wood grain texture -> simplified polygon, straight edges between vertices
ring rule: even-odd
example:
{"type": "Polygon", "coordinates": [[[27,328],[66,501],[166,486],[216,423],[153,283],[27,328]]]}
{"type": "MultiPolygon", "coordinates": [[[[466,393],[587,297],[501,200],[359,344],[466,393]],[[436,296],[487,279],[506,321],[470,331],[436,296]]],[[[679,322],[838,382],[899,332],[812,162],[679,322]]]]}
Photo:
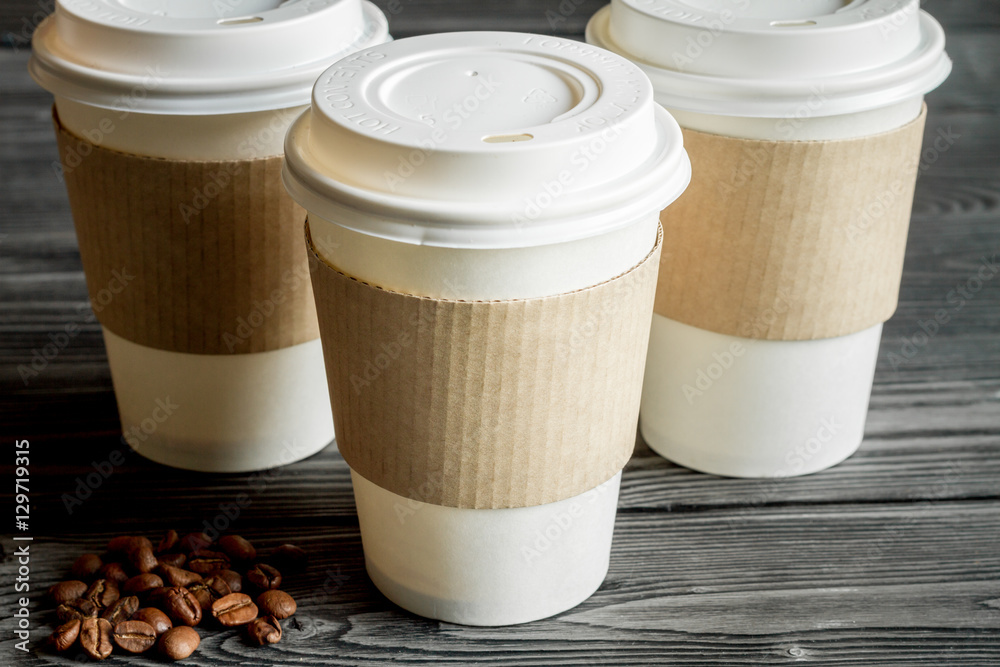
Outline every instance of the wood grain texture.
{"type": "MultiPolygon", "coordinates": [[[[63,186],[51,166],[57,155],[48,112],[51,98],[26,75],[27,52],[17,33],[45,1],[7,0],[0,8],[0,79],[0,432],[5,442],[26,436],[32,442],[32,655],[13,650],[13,543],[5,532],[0,569],[0,664],[74,664],[76,660],[46,652],[41,643],[54,619],[41,600],[41,591],[64,574],[76,553],[99,549],[113,533],[141,532],[152,536],[171,526],[187,531],[218,520],[267,548],[292,540],[312,554],[311,568],[289,587],[301,604],[280,645],[254,650],[233,632],[206,633],[202,648],[186,665],[366,665],[745,665],[778,664],[981,666],[1000,664],[1000,279],[987,281],[967,298],[955,295],[975,287],[975,273],[1000,247],[1000,2],[930,0],[924,6],[945,24],[955,69],[948,81],[930,96],[924,149],[941,134],[953,139],[945,151],[926,153],[916,192],[899,309],[885,326],[864,444],[847,462],[820,474],[778,481],[725,479],[687,471],[655,455],[640,441],[624,475],[610,573],[600,591],[577,608],[548,620],[510,628],[470,628],[416,618],[385,601],[366,577],[348,469],[334,447],[286,468],[249,475],[191,474],[145,462],[122,444],[100,328],[88,319],[86,289],[63,186]],[[24,382],[18,369],[70,322],[81,330],[39,374],[24,382]],[[117,448],[126,460],[93,490],[78,486],[117,448]],[[925,339],[920,325],[943,309],[949,321],[925,339]],[[235,519],[224,519],[223,507],[244,495],[249,501],[235,519]],[[69,513],[64,499],[90,491],[69,513]]],[[[552,0],[472,3],[445,0],[381,1],[397,37],[437,30],[478,29],[531,30],[580,37],[586,20],[602,2],[556,2],[552,0]]],[[[6,507],[13,470],[4,459],[0,468],[6,507]]],[[[109,664],[161,665],[160,660],[115,658],[109,664]]]]}

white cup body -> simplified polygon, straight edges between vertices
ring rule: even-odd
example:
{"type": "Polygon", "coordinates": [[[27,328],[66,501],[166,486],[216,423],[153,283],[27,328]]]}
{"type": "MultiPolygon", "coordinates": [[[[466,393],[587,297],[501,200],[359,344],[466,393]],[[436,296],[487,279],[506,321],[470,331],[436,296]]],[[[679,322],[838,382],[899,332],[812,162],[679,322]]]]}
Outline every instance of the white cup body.
{"type": "Polygon", "coordinates": [[[492,626],[516,624],[545,618],[579,605],[597,590],[607,574],[621,473],[582,495],[539,506],[492,510],[454,509],[410,500],[379,487],[353,472],[352,476],[367,570],[378,589],[394,603],[421,616],[469,625],[492,626]]]}
{"type": "MultiPolygon", "coordinates": [[[[838,337],[800,341],[757,340],[711,332],[654,314],[640,412],[640,432],[650,448],[673,462],[707,473],[737,477],[783,477],[814,473],[841,462],[857,450],[862,440],[876,363],[882,325],[838,337]]],[[[903,126],[920,114],[923,96],[866,112],[798,119],[793,127],[787,119],[722,116],[670,110],[682,127],[710,133],[758,140],[835,140],[875,134],[903,126]]]]}
{"type": "MultiPolygon", "coordinates": [[[[147,347],[125,339],[104,328],[104,338],[125,441],[146,458],[175,467],[201,471],[234,472],[266,469],[290,463],[320,451],[335,438],[320,339],[272,351],[231,355],[190,354],[147,347]]],[[[237,114],[178,116],[115,111],[56,97],[56,108],[62,125],[81,138],[101,128],[113,127],[113,131],[101,133],[100,144],[107,149],[166,159],[225,160],[280,156],[286,128],[303,107],[237,114]]]]}
{"type": "MultiPolygon", "coordinates": [[[[402,497],[352,473],[367,568],[373,582],[391,601],[419,615],[467,625],[507,625],[545,618],[578,605],[597,589],[607,573],[620,474],[582,495],[539,506],[508,509],[464,509],[432,505],[402,497]]],[[[355,232],[310,213],[309,227],[316,249],[328,263],[365,282],[397,291],[435,298],[488,300],[538,297],[568,292],[609,280],[641,262],[655,243],[659,218],[655,214],[604,235],[557,244],[514,248],[472,249],[412,245],[355,232]]]]}

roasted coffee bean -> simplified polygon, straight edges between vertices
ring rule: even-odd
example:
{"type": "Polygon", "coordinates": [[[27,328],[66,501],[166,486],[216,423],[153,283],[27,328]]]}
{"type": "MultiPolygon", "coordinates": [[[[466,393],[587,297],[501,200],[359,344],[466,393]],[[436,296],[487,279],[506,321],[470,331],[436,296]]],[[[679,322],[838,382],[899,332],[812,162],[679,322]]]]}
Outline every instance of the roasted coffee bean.
{"type": "Polygon", "coordinates": [[[297,605],[294,599],[288,594],[280,590],[269,590],[260,594],[257,598],[256,602],[261,614],[274,616],[279,619],[284,619],[293,615],[296,611],[297,605]]]}
{"type": "Polygon", "coordinates": [[[200,643],[200,636],[193,628],[182,626],[173,628],[162,635],[159,640],[158,647],[161,653],[170,660],[182,660],[190,656],[198,647],[200,643]]]}
{"type": "Polygon", "coordinates": [[[88,588],[87,584],[82,581],[74,580],[70,580],[56,583],[48,589],[49,596],[57,605],[83,597],[86,593],[88,588]]]}
{"type": "Polygon", "coordinates": [[[152,589],[165,586],[162,578],[155,574],[151,573],[142,573],[130,578],[121,586],[120,591],[125,594],[130,595],[143,594],[152,589]]]}
{"type": "Polygon", "coordinates": [[[187,557],[184,553],[166,553],[164,554],[160,554],[158,560],[161,566],[166,565],[181,568],[185,565],[187,557]]]}
{"type": "Polygon", "coordinates": [[[112,640],[112,625],[104,618],[87,618],[82,621],[79,635],[79,639],[82,649],[91,657],[98,660],[104,660],[111,655],[113,649],[112,640]]]}
{"type": "Polygon", "coordinates": [[[82,620],[86,618],[96,618],[99,614],[99,609],[91,600],[83,598],[79,598],[59,605],[56,610],[57,616],[61,622],[65,623],[74,620],[82,620]]]}
{"type": "Polygon", "coordinates": [[[50,640],[56,651],[62,652],[67,650],[75,644],[79,636],[80,630],[82,623],[81,619],[74,619],[62,624],[56,628],[50,638],[50,640]]]}
{"type": "Polygon", "coordinates": [[[113,553],[123,553],[131,542],[133,536],[126,535],[113,537],[107,544],[107,551],[113,553]]]}
{"type": "Polygon", "coordinates": [[[304,550],[297,546],[290,544],[283,544],[275,549],[268,560],[276,567],[282,571],[292,573],[304,571],[307,567],[308,563],[308,556],[304,550]]]}
{"type": "Polygon", "coordinates": [[[223,578],[213,575],[208,577],[201,582],[197,582],[187,587],[192,592],[198,600],[201,605],[204,612],[210,611],[212,602],[233,592],[223,578]]]}
{"type": "Polygon", "coordinates": [[[102,566],[103,562],[100,556],[96,554],[83,554],[76,559],[73,564],[70,571],[71,575],[78,579],[87,580],[94,576],[102,566]]]}
{"type": "Polygon", "coordinates": [[[159,555],[170,551],[178,547],[180,543],[180,537],[176,530],[170,529],[166,533],[157,546],[156,551],[159,555]]]}
{"type": "Polygon", "coordinates": [[[201,550],[190,554],[187,561],[186,568],[201,575],[206,575],[214,570],[227,569],[230,565],[230,560],[225,553],[207,550],[201,550]]]}
{"type": "Polygon", "coordinates": [[[257,617],[258,609],[250,597],[242,593],[233,593],[213,602],[212,607],[212,615],[223,625],[229,627],[247,624],[257,617]]]}
{"type": "Polygon", "coordinates": [[[143,621],[153,627],[157,635],[161,635],[173,627],[173,625],[168,616],[162,610],[152,607],[146,607],[138,610],[133,616],[131,620],[143,621]]]}
{"type": "Polygon", "coordinates": [[[124,583],[130,576],[123,567],[121,563],[115,562],[110,562],[104,564],[98,571],[96,576],[119,584],[124,583]]]}
{"type": "Polygon", "coordinates": [[[119,623],[130,619],[139,607],[139,602],[137,596],[127,596],[118,599],[114,604],[107,608],[101,616],[110,622],[113,628],[119,623]]]}
{"type": "Polygon", "coordinates": [[[185,587],[194,583],[203,580],[201,575],[187,570],[167,565],[161,565],[158,569],[158,573],[165,583],[171,586],[178,586],[185,587]]]}
{"type": "Polygon", "coordinates": [[[114,626],[113,633],[113,640],[119,647],[130,653],[143,653],[154,645],[158,639],[154,628],[150,624],[136,620],[126,620],[114,626]]]}
{"type": "Polygon", "coordinates": [[[232,592],[240,592],[242,588],[242,578],[240,574],[233,570],[230,569],[226,570],[218,570],[213,572],[210,576],[218,576],[225,580],[232,592]]]}
{"type": "Polygon", "coordinates": [[[282,636],[282,629],[279,620],[273,616],[266,616],[253,620],[247,627],[247,634],[251,641],[261,645],[270,644],[279,642],[282,636]]]}
{"type": "Polygon", "coordinates": [[[140,573],[146,573],[150,572],[158,566],[159,562],[151,546],[141,545],[130,550],[127,555],[132,568],[140,573]]]}
{"type": "Polygon", "coordinates": [[[255,547],[247,540],[241,536],[237,535],[226,535],[219,539],[217,543],[219,549],[229,557],[233,561],[251,561],[255,559],[257,553],[255,547]]]}
{"type": "Polygon", "coordinates": [[[189,553],[206,549],[212,544],[212,540],[209,536],[202,532],[190,533],[181,538],[179,546],[182,552],[189,553]]]}
{"type": "Polygon", "coordinates": [[[200,604],[194,595],[184,587],[170,587],[162,597],[162,608],[176,625],[196,626],[202,618],[202,610],[200,604]]]}
{"type": "Polygon", "coordinates": [[[93,582],[84,595],[85,598],[93,601],[96,606],[102,609],[109,607],[120,597],[120,592],[116,583],[106,579],[98,579],[93,582]]]}
{"type": "Polygon", "coordinates": [[[246,577],[248,582],[255,586],[260,590],[267,590],[279,588],[282,582],[282,577],[280,572],[275,568],[269,565],[261,563],[248,571],[246,577]]]}
{"type": "Polygon", "coordinates": [[[111,539],[108,544],[107,548],[109,552],[116,553],[127,554],[142,547],[147,547],[152,549],[152,544],[148,538],[140,536],[122,536],[111,539]]]}

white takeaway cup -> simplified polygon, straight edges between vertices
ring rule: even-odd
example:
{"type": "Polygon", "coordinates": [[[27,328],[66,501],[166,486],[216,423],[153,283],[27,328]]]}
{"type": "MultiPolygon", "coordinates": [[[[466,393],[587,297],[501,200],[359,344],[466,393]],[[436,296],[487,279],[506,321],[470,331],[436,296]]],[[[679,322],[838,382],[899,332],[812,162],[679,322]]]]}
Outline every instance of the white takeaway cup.
{"type": "MultiPolygon", "coordinates": [[[[941,25],[919,8],[918,0],[809,0],[794,3],[774,0],[615,0],[590,19],[586,40],[631,58],[652,78],[657,100],[687,129],[739,138],[780,141],[836,140],[871,135],[902,127],[920,115],[924,94],[938,86],[950,72],[941,25]]],[[[699,471],[732,477],[781,477],[814,473],[843,461],[857,450],[862,440],[882,328],[881,324],[851,334],[813,340],[779,341],[744,338],[704,330],[654,314],[640,416],[640,432],[649,446],[667,459],[699,471]]]]}
{"type": "MultiPolygon", "coordinates": [[[[513,33],[472,32],[409,38],[366,51],[371,65],[359,71],[331,69],[317,82],[312,108],[291,126],[286,143],[285,186],[309,212],[309,228],[316,250],[329,265],[364,282],[401,292],[436,298],[479,300],[526,298],[560,294],[607,281],[637,265],[653,248],[658,228],[657,208],[674,200],[686,186],[691,172],[676,123],[654,103],[647,79],[629,62],[603,50],[568,40],[513,33]],[[562,193],[550,186],[565,171],[562,193]]],[[[354,489],[367,567],[373,582],[390,600],[418,615],[471,625],[506,625],[547,617],[578,605],[598,588],[607,572],[621,472],[579,496],[537,506],[494,509],[465,509],[418,502],[387,490],[353,472],[354,489]]]]}
{"type": "MultiPolygon", "coordinates": [[[[42,23],[34,35],[30,73],[40,85],[53,93],[60,122],[71,135],[93,138],[104,148],[131,154],[175,160],[226,161],[280,156],[287,126],[307,105],[314,80],[329,64],[358,49],[388,40],[387,22],[375,6],[363,0],[58,0],[54,15],[42,23]]],[[[234,472],[271,468],[305,458],[321,450],[333,440],[334,430],[328,402],[320,339],[270,351],[231,355],[192,354],[147,347],[102,329],[122,425],[128,443],[143,456],[166,465],[201,471],[234,472]]]]}

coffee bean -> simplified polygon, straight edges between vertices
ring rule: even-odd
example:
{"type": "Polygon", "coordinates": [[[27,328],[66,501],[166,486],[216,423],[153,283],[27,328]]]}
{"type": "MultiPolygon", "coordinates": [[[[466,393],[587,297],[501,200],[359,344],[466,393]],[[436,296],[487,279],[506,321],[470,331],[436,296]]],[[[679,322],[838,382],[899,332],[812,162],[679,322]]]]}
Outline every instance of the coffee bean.
{"type": "Polygon", "coordinates": [[[106,579],[98,579],[93,582],[84,595],[85,598],[93,601],[96,606],[102,609],[109,607],[120,597],[120,592],[116,583],[106,579]]]}
{"type": "Polygon", "coordinates": [[[126,620],[114,626],[113,633],[114,642],[123,649],[131,653],[142,653],[152,647],[157,641],[157,635],[153,627],[147,623],[135,620],[126,620]]]}
{"type": "Polygon", "coordinates": [[[104,611],[101,617],[109,621],[114,628],[117,624],[130,619],[139,607],[139,602],[137,596],[126,596],[119,599],[104,611]]]}
{"type": "Polygon", "coordinates": [[[151,546],[141,545],[130,550],[127,554],[129,562],[133,569],[141,573],[146,573],[151,571],[159,565],[158,560],[151,546]]]}
{"type": "Polygon", "coordinates": [[[87,584],[82,581],[74,580],[69,580],[55,584],[48,589],[48,595],[57,605],[83,597],[85,595],[88,588],[87,584]]]}
{"type": "Polygon", "coordinates": [[[88,579],[95,575],[102,566],[103,562],[100,556],[96,554],[83,554],[76,559],[73,564],[70,571],[71,575],[78,579],[88,579]]]}
{"type": "Polygon", "coordinates": [[[250,597],[242,593],[232,593],[212,603],[212,615],[223,625],[229,627],[247,624],[257,617],[258,609],[250,597]]]}
{"type": "Polygon", "coordinates": [[[228,556],[233,561],[253,561],[256,557],[256,549],[250,542],[241,536],[237,535],[226,535],[219,539],[217,544],[220,550],[228,556]]]}
{"type": "Polygon", "coordinates": [[[160,554],[158,560],[161,566],[166,565],[181,568],[185,565],[187,557],[184,553],[167,553],[165,554],[160,554]]]}
{"type": "Polygon", "coordinates": [[[133,536],[124,535],[112,538],[107,545],[107,551],[113,553],[123,553],[131,542],[133,536]]]}
{"type": "Polygon", "coordinates": [[[173,625],[168,616],[162,610],[152,607],[146,607],[138,610],[133,616],[131,620],[143,621],[153,627],[157,635],[161,635],[173,627],[173,625]]]}
{"type": "Polygon", "coordinates": [[[80,630],[82,623],[81,619],[73,619],[57,627],[50,638],[50,640],[56,651],[62,652],[67,650],[75,644],[79,636],[80,630]]]}
{"type": "Polygon", "coordinates": [[[79,598],[59,605],[56,610],[57,616],[61,622],[65,623],[74,620],[82,620],[86,618],[96,618],[99,614],[99,609],[91,600],[83,598],[79,598]]]}
{"type": "Polygon", "coordinates": [[[186,553],[203,550],[212,544],[212,540],[209,536],[202,532],[196,532],[185,535],[180,541],[180,550],[186,553]]]}
{"type": "Polygon", "coordinates": [[[223,578],[213,575],[200,582],[195,583],[188,587],[188,590],[192,592],[199,601],[202,607],[203,611],[209,611],[213,602],[233,592],[223,578]]]}
{"type": "Polygon", "coordinates": [[[269,565],[261,563],[248,571],[246,576],[248,581],[259,589],[264,590],[275,589],[279,588],[282,582],[282,577],[280,572],[275,568],[269,565]]]}
{"type": "Polygon", "coordinates": [[[268,560],[278,568],[283,571],[292,573],[304,571],[307,567],[308,563],[308,556],[304,550],[297,546],[290,544],[283,544],[275,549],[268,560]]]}
{"type": "Polygon", "coordinates": [[[182,626],[173,628],[162,635],[159,640],[158,647],[161,653],[170,660],[182,660],[190,656],[198,647],[200,643],[200,636],[193,628],[182,626]]]}
{"type": "Polygon", "coordinates": [[[103,660],[110,656],[113,650],[112,637],[112,625],[104,618],[87,618],[82,621],[79,636],[80,643],[84,651],[91,657],[98,660],[103,660]]]}
{"type": "Polygon", "coordinates": [[[96,576],[119,584],[124,583],[130,576],[123,567],[121,563],[115,562],[110,562],[104,564],[98,571],[96,576]]]}
{"type": "Polygon", "coordinates": [[[162,600],[162,608],[176,625],[196,626],[202,618],[201,605],[192,593],[185,588],[179,587],[172,587],[166,590],[162,600]]]}
{"type": "Polygon", "coordinates": [[[131,595],[142,594],[152,589],[164,586],[162,578],[152,573],[141,573],[127,580],[121,587],[120,591],[125,594],[131,595]]]}
{"type": "Polygon", "coordinates": [[[170,529],[161,540],[156,548],[156,553],[162,554],[170,551],[178,547],[180,542],[180,537],[176,530],[170,529]]]}
{"type": "Polygon", "coordinates": [[[162,577],[163,581],[171,586],[176,586],[185,587],[194,583],[203,580],[201,575],[187,570],[167,565],[161,565],[158,569],[158,574],[162,577]]]}
{"type": "Polygon", "coordinates": [[[260,594],[257,598],[256,603],[262,614],[274,616],[279,619],[284,619],[293,615],[296,611],[297,605],[294,599],[288,594],[280,590],[269,590],[260,594]]]}
{"type": "Polygon", "coordinates": [[[126,554],[132,551],[144,547],[152,548],[152,544],[147,538],[140,536],[120,536],[109,541],[107,548],[108,552],[126,554]]]}
{"type": "Polygon", "coordinates": [[[282,629],[279,620],[273,616],[266,616],[253,620],[247,627],[247,634],[251,641],[261,645],[270,644],[279,642],[282,636],[282,629]]]}
{"type": "Polygon", "coordinates": [[[214,571],[211,575],[220,577],[224,579],[232,592],[240,592],[242,589],[242,578],[239,573],[231,569],[214,571]]]}
{"type": "Polygon", "coordinates": [[[227,555],[221,552],[204,550],[193,552],[189,555],[186,567],[191,571],[202,575],[206,575],[215,570],[230,568],[230,561],[227,555]]]}

